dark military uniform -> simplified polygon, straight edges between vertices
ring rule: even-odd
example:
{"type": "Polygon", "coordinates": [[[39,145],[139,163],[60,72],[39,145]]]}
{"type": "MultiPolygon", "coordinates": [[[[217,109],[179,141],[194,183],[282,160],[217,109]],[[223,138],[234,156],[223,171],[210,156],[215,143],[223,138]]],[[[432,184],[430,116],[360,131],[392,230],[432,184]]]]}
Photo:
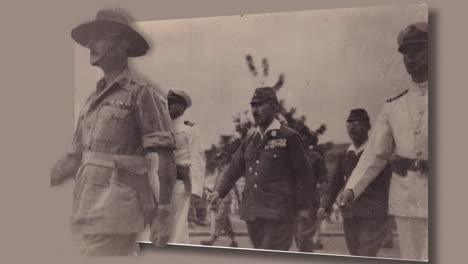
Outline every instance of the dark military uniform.
{"type": "MultiPolygon", "coordinates": [[[[388,197],[391,172],[390,168],[386,167],[380,174],[352,204],[350,208],[341,208],[341,212],[343,217],[343,224],[347,246],[351,255],[372,256],[376,256],[379,248],[386,237],[388,230],[387,218],[388,214],[388,197]]],[[[330,212],[333,204],[338,194],[344,187],[348,179],[362,155],[363,150],[356,154],[355,151],[347,150],[339,155],[335,171],[332,176],[327,192],[322,202],[321,206],[330,212]]]]}
{"type": "Polygon", "coordinates": [[[250,134],[243,140],[226,171],[222,176],[215,189],[219,192],[221,198],[225,197],[238,179],[244,174],[246,180],[240,208],[240,217],[246,221],[250,239],[255,248],[278,250],[289,250],[294,232],[294,225],[297,209],[307,209],[314,193],[315,186],[310,177],[311,168],[298,133],[286,126],[280,125],[278,121],[274,120],[274,129],[268,129],[263,138],[258,131],[250,134]]]}

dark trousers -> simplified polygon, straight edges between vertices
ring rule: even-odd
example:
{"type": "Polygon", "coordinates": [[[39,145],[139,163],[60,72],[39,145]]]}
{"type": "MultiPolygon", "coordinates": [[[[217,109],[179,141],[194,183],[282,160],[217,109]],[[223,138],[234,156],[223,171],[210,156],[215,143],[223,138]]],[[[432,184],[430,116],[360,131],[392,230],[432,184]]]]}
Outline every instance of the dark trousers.
{"type": "Polygon", "coordinates": [[[250,240],[254,248],[259,249],[280,250],[284,251],[288,251],[291,246],[295,228],[294,217],[291,217],[291,219],[273,219],[257,218],[252,221],[246,221],[250,240]]]}
{"type": "Polygon", "coordinates": [[[369,256],[373,257],[377,255],[378,251],[387,235],[388,230],[387,217],[377,218],[352,217],[343,219],[343,224],[346,242],[348,248],[351,255],[365,256],[369,256]]]}
{"type": "Polygon", "coordinates": [[[316,216],[316,209],[309,209],[309,214],[307,218],[297,217],[295,235],[294,234],[295,242],[299,252],[313,252],[314,247],[313,238],[320,224],[319,220],[316,216]]]}

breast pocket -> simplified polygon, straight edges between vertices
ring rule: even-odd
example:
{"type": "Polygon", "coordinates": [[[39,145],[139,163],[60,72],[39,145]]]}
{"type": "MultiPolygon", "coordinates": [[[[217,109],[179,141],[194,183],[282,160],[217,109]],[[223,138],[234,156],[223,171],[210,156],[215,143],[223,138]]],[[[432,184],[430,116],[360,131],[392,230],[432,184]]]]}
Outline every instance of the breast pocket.
{"type": "Polygon", "coordinates": [[[130,135],[134,135],[135,131],[134,118],[131,110],[121,108],[109,105],[104,105],[101,109],[98,116],[98,121],[96,125],[96,135],[100,139],[112,142],[117,142],[124,143],[128,139],[130,135]]]}

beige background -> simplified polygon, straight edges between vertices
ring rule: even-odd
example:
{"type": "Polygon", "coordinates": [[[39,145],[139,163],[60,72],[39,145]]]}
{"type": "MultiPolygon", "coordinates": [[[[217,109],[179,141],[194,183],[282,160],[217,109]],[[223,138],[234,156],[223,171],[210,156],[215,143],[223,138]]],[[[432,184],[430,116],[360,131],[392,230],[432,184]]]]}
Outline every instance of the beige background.
{"type": "MultiPolygon", "coordinates": [[[[183,248],[173,246],[157,250],[137,259],[83,259],[77,256],[71,245],[68,224],[71,199],[58,199],[68,192],[67,187],[55,189],[49,187],[48,171],[53,161],[64,151],[73,131],[74,44],[69,35],[73,26],[94,16],[98,8],[119,5],[127,9],[139,20],[145,20],[234,15],[249,13],[257,13],[389,4],[418,3],[423,1],[361,1],[357,0],[293,1],[250,0],[224,1],[217,0],[179,1],[74,1],[44,0],[40,1],[16,1],[7,5],[2,1],[1,30],[2,87],[3,93],[1,107],[2,123],[1,144],[2,153],[1,232],[1,248],[2,263],[172,263],[348,263],[396,263],[392,261],[365,260],[352,258],[238,251],[234,250],[183,248]]],[[[464,163],[467,128],[464,116],[467,95],[464,89],[466,53],[466,3],[461,6],[464,1],[432,0],[430,6],[432,59],[431,106],[433,176],[431,195],[432,200],[431,223],[431,263],[463,263],[466,246],[466,229],[467,217],[465,199],[467,180],[464,163]]]]}

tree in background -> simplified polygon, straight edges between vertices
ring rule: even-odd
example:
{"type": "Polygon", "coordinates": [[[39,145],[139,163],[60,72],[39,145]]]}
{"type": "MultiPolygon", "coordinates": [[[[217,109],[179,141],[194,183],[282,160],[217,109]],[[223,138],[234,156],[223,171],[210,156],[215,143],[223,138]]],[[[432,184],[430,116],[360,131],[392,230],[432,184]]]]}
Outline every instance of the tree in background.
{"type": "MultiPolygon", "coordinates": [[[[256,128],[255,122],[251,119],[250,111],[246,110],[241,114],[237,114],[233,119],[235,131],[236,133],[229,135],[221,135],[218,144],[210,146],[212,147],[205,151],[207,162],[207,174],[213,173],[217,166],[216,155],[221,152],[226,152],[231,158],[233,153],[237,150],[243,138],[245,138],[251,130],[256,128]]],[[[298,132],[301,136],[305,144],[314,146],[314,150],[325,156],[326,151],[333,147],[333,142],[327,142],[323,144],[318,144],[318,137],[324,134],[327,128],[325,124],[321,124],[316,130],[311,130],[306,124],[306,116],[302,115],[298,117],[296,116],[297,110],[295,107],[287,108],[286,104],[284,100],[280,100],[277,118],[281,123],[286,125],[298,132]]],[[[255,77],[260,77],[264,79],[260,81],[260,87],[264,86],[269,73],[269,66],[267,58],[262,58],[262,71],[260,76],[254,63],[251,55],[247,55],[246,58],[248,68],[251,74],[255,77]]],[[[280,91],[284,84],[285,80],[284,74],[280,74],[278,79],[275,85],[271,86],[276,92],[280,91]]]]}

